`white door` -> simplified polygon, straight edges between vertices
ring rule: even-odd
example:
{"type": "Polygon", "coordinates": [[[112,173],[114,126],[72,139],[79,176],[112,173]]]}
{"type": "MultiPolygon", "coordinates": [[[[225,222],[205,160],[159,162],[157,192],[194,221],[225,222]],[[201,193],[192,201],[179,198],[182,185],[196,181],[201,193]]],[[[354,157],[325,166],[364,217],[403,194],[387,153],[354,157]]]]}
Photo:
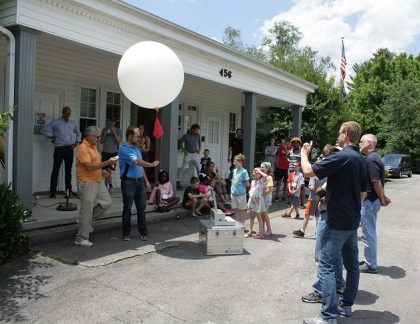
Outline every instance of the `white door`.
{"type": "MultiPolygon", "coordinates": [[[[58,94],[44,93],[38,92],[35,97],[34,118],[34,129],[35,133],[34,137],[33,156],[33,192],[44,192],[50,190],[50,180],[53,164],[54,145],[43,135],[40,135],[39,131],[43,126],[52,120],[58,118],[61,114],[60,95],[58,94]],[[44,124],[42,122],[42,117],[45,113],[44,124]]],[[[58,191],[64,190],[64,163],[63,163],[58,179],[58,191]]]]}
{"type": "Polygon", "coordinates": [[[210,153],[211,160],[215,163],[218,169],[220,178],[224,176],[223,172],[223,168],[221,156],[222,155],[221,146],[221,118],[209,117],[207,120],[207,134],[206,141],[202,147],[209,149],[210,153]]]}

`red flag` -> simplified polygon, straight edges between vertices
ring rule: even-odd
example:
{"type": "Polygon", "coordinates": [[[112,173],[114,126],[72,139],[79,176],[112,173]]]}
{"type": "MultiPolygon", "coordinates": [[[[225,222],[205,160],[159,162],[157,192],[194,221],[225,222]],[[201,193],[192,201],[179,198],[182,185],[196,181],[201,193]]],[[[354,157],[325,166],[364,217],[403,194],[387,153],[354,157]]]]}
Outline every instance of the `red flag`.
{"type": "Polygon", "coordinates": [[[157,115],[156,116],[154,125],[153,134],[156,139],[157,139],[161,138],[164,134],[163,127],[162,129],[161,124],[157,115]]]}

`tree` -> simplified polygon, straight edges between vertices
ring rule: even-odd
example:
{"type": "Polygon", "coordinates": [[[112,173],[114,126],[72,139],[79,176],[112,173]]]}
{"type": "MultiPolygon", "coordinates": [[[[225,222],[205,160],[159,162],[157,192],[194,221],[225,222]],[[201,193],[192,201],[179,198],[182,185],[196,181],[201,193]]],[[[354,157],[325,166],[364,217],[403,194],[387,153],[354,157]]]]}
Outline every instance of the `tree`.
{"type": "MultiPolygon", "coordinates": [[[[416,81],[420,80],[420,54],[416,57],[402,53],[397,55],[391,52],[387,49],[380,49],[374,54],[372,58],[360,64],[355,64],[353,68],[355,73],[348,85],[350,92],[348,97],[351,114],[351,118],[361,123],[364,132],[376,134],[381,132],[382,127],[384,124],[384,115],[383,106],[395,86],[400,84],[403,80],[411,80],[416,81]]],[[[380,146],[384,146],[385,142],[380,142],[380,146]]]]}
{"type": "Polygon", "coordinates": [[[383,115],[382,119],[384,124],[378,132],[378,139],[385,143],[383,153],[404,153],[411,154],[416,159],[420,159],[420,80],[401,80],[394,83],[385,94],[386,99],[381,107],[383,115]]]}
{"type": "MultiPolygon", "coordinates": [[[[316,140],[321,147],[327,143],[334,144],[337,136],[337,130],[346,115],[346,107],[341,97],[341,92],[330,72],[336,69],[330,57],[322,57],[316,51],[309,47],[300,46],[302,35],[298,28],[286,21],[277,22],[269,31],[270,35],[263,40],[262,46],[268,50],[269,63],[277,67],[293,74],[317,85],[318,87],[313,94],[307,95],[307,104],[303,112],[302,121],[302,137],[306,140],[316,140]]],[[[278,134],[284,134],[290,132],[291,126],[291,120],[290,107],[286,107],[281,109],[272,109],[270,114],[269,112],[262,117],[266,120],[274,121],[274,127],[278,134]]]]}
{"type": "Polygon", "coordinates": [[[261,61],[267,61],[266,55],[262,48],[257,47],[253,45],[245,45],[241,39],[241,31],[232,27],[228,26],[229,27],[225,28],[223,39],[223,44],[233,48],[261,61]]]}

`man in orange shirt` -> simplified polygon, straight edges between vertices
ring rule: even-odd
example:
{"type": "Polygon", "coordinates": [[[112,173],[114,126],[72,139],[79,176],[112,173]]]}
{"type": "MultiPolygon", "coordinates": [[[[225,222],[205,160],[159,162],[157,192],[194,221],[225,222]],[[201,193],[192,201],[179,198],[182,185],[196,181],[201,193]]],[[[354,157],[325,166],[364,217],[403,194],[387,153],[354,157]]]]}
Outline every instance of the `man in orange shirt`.
{"type": "Polygon", "coordinates": [[[83,141],[80,145],[77,151],[76,174],[78,191],[80,199],[79,228],[76,236],[75,245],[86,247],[90,247],[94,245],[89,240],[89,234],[93,231],[92,224],[92,219],[96,219],[104,214],[110,208],[112,201],[108,191],[102,180],[108,171],[102,168],[116,164],[119,156],[113,157],[101,163],[101,157],[96,146],[100,139],[102,130],[95,126],[88,126],[85,131],[85,137],[83,141]]]}

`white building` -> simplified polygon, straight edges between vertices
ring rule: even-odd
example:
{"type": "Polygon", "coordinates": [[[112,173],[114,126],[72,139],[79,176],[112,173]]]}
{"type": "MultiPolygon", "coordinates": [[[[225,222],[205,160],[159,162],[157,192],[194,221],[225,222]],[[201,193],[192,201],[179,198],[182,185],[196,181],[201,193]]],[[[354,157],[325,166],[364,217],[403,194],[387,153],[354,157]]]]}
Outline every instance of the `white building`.
{"type": "MultiPolygon", "coordinates": [[[[13,187],[19,193],[24,204],[30,207],[32,192],[48,191],[53,159],[53,145],[44,137],[39,134],[41,116],[44,112],[46,121],[59,117],[63,106],[72,107],[72,117],[82,127],[93,124],[104,128],[108,112],[116,115],[123,130],[130,125],[144,124],[151,138],[155,111],[135,107],[120,91],[117,79],[117,69],[120,58],[127,48],[140,41],[153,40],[169,46],[180,58],[185,72],[185,82],[178,99],[160,111],[162,124],[165,131],[160,151],[161,167],[169,171],[173,183],[182,157],[177,150],[177,140],[191,124],[198,123],[201,128],[200,132],[204,139],[203,148],[209,148],[213,159],[223,172],[227,169],[229,134],[233,134],[237,127],[244,128],[244,152],[249,161],[253,162],[256,125],[256,108],[290,106],[293,117],[293,135],[300,135],[301,112],[305,105],[307,92],[313,92],[316,86],[302,79],[238,52],[220,43],[191,31],[118,0],[11,0],[0,2],[0,24],[13,33],[16,40],[15,104],[17,108],[13,136],[13,187]],[[223,69],[229,71],[230,77],[218,73],[223,69]]],[[[0,37],[0,111],[7,108],[7,80],[6,76],[8,44],[6,37],[0,37]]],[[[63,189],[63,174],[58,188],[63,189]]]]}

